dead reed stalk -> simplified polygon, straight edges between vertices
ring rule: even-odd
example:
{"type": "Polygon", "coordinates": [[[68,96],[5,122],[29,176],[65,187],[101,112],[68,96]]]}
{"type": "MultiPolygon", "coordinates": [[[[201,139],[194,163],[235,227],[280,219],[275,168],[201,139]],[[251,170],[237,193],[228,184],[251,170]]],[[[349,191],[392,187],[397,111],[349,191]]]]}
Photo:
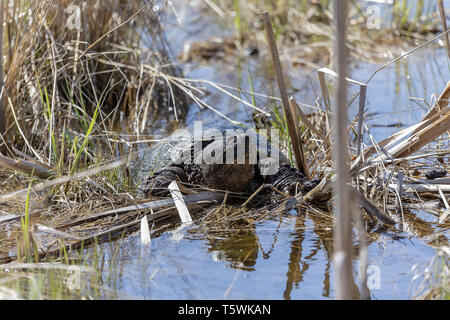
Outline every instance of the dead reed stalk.
{"type": "Polygon", "coordinates": [[[346,82],[347,66],[346,27],[347,5],[347,1],[343,0],[335,3],[336,34],[335,46],[337,51],[337,66],[338,74],[336,98],[337,103],[335,108],[334,123],[336,130],[334,154],[335,159],[337,179],[334,186],[334,191],[336,199],[335,208],[336,221],[335,234],[335,251],[334,255],[336,286],[336,299],[349,299],[353,298],[352,293],[353,276],[352,265],[352,233],[351,214],[353,198],[350,193],[349,187],[347,182],[349,173],[348,166],[348,148],[347,125],[348,121],[346,108],[347,88],[346,82]]]}
{"type": "Polygon", "coordinates": [[[4,10],[4,0],[1,0],[0,17],[0,135],[4,135],[6,127],[6,123],[4,103],[4,97],[5,95],[3,73],[3,38],[4,10]]]}
{"type": "MultiPolygon", "coordinates": [[[[441,21],[443,28],[443,32],[446,32],[447,30],[446,18],[444,5],[443,0],[438,0],[438,3],[441,21]]],[[[449,36],[450,35],[446,34],[445,39],[447,52],[449,59],[450,57],[450,43],[449,36]]]]}
{"type": "Polygon", "coordinates": [[[298,171],[308,177],[302,143],[296,127],[296,121],[299,120],[294,118],[288,98],[283,74],[281,64],[273,30],[270,15],[266,10],[263,14],[263,20],[267,38],[275,71],[283,107],[284,112],[286,119],[286,123],[295,157],[295,163],[298,171]]]}

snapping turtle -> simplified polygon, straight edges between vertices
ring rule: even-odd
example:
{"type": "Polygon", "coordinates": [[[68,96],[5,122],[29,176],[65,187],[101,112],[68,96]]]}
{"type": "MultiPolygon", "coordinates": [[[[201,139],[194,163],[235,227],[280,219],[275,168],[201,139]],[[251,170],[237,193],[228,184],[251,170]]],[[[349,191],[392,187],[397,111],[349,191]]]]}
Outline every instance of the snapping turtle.
{"type": "Polygon", "coordinates": [[[141,159],[134,164],[131,169],[131,174],[138,189],[146,195],[167,193],[167,186],[174,180],[195,185],[199,185],[215,189],[242,192],[253,192],[264,183],[271,184],[280,191],[293,195],[297,191],[306,192],[313,188],[320,180],[307,181],[305,177],[292,167],[288,158],[282,153],[262,135],[250,130],[245,131],[241,128],[231,125],[215,128],[210,128],[203,132],[191,134],[186,131],[175,133],[168,140],[159,142],[146,151],[141,159]]]}

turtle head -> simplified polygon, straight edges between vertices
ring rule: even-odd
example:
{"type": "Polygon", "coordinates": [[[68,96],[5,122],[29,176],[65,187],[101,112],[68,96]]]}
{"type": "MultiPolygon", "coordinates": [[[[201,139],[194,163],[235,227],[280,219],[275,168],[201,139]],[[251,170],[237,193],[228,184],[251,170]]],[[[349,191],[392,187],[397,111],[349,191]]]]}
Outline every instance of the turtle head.
{"type": "Polygon", "coordinates": [[[255,165],[235,164],[213,164],[211,165],[202,165],[202,171],[203,177],[205,182],[208,187],[216,189],[234,191],[238,192],[241,191],[245,191],[247,186],[252,179],[254,179],[255,173],[255,165]]]}
{"type": "Polygon", "coordinates": [[[202,175],[207,186],[212,188],[233,191],[244,191],[249,183],[255,176],[256,155],[252,157],[253,149],[249,137],[244,134],[236,134],[234,135],[225,135],[213,140],[203,148],[201,155],[202,159],[197,159],[197,163],[201,163],[202,175]]]}

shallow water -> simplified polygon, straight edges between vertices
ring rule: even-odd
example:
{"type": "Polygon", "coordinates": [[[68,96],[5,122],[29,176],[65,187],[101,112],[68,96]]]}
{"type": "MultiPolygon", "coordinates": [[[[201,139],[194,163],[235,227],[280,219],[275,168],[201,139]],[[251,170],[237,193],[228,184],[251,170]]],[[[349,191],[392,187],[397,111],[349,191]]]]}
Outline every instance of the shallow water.
{"type": "MultiPolygon", "coordinates": [[[[189,233],[190,225],[178,231],[168,231],[153,239],[149,246],[142,247],[138,235],[104,245],[106,264],[113,264],[115,282],[106,284],[118,292],[118,296],[149,299],[304,299],[333,298],[333,267],[331,261],[332,250],[331,246],[332,230],[325,232],[316,225],[316,220],[311,213],[306,217],[293,211],[286,216],[265,220],[256,224],[253,232],[208,236],[189,233]],[[112,258],[115,249],[119,254],[112,258]]],[[[439,93],[450,78],[449,66],[444,48],[428,47],[378,73],[369,84],[366,105],[371,133],[377,141],[398,131],[400,127],[385,127],[379,126],[397,124],[407,127],[419,120],[426,112],[426,104],[420,101],[420,107],[409,97],[422,98],[429,102],[431,93],[439,93]]],[[[436,254],[435,249],[425,240],[411,235],[416,233],[414,223],[410,221],[409,231],[392,233],[373,230],[375,240],[368,245],[369,285],[371,299],[403,299],[411,297],[414,277],[413,266],[423,269],[436,254]]],[[[256,92],[277,96],[273,75],[268,72],[267,58],[244,57],[239,61],[214,62],[207,65],[187,65],[185,70],[188,78],[205,79],[249,90],[249,72],[256,92]]],[[[183,26],[193,26],[189,29],[181,28],[175,21],[166,29],[166,35],[174,53],[178,54],[182,49],[184,42],[231,34],[230,30],[216,21],[215,16],[203,16],[175,0],[174,4],[183,26]]],[[[314,105],[315,98],[308,75],[317,94],[319,90],[316,71],[290,68],[286,73],[290,80],[290,87],[300,103],[314,105]]],[[[210,93],[204,100],[230,118],[248,124],[252,110],[238,102],[208,86],[210,93]]],[[[206,124],[227,122],[215,112],[192,106],[185,123],[191,126],[194,120],[201,120],[206,124]]],[[[356,61],[351,70],[351,77],[364,82],[379,65],[356,61]]],[[[420,216],[432,225],[437,219],[426,212],[421,212],[420,216]]],[[[258,97],[259,106],[268,110],[267,99],[258,97]]],[[[250,94],[240,92],[249,102],[250,94]]],[[[351,114],[358,112],[354,103],[351,114]]]]}
{"type": "MultiPolygon", "coordinates": [[[[237,233],[230,235],[221,235],[208,239],[193,239],[186,226],[182,231],[170,231],[152,240],[150,245],[143,247],[138,236],[132,236],[107,246],[112,251],[119,250],[114,263],[119,273],[112,288],[121,296],[144,299],[304,299],[333,298],[333,267],[329,257],[331,253],[331,238],[325,239],[320,234],[315,232],[314,220],[299,218],[292,211],[292,217],[264,221],[256,224],[254,233],[237,233]],[[296,231],[300,223],[305,229],[296,231]]],[[[435,250],[420,240],[412,238],[395,239],[387,234],[380,234],[377,240],[369,245],[368,272],[370,295],[374,299],[404,299],[410,297],[413,286],[412,279],[416,273],[412,269],[415,265],[420,270],[435,256],[435,250]]],[[[106,264],[111,256],[106,249],[106,264]]],[[[359,264],[355,260],[355,267],[359,264]]]]}

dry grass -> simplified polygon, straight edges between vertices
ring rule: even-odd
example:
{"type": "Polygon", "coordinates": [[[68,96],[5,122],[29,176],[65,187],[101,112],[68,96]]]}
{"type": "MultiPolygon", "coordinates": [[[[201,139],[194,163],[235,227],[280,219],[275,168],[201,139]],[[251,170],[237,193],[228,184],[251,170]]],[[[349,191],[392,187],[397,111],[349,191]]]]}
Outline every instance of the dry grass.
{"type": "MultiPolygon", "coordinates": [[[[80,146],[97,109],[99,117],[89,135],[100,136],[105,140],[114,139],[113,131],[119,119],[128,116],[129,122],[122,124],[124,130],[139,136],[146,127],[146,119],[149,114],[171,115],[176,118],[184,116],[187,109],[187,95],[177,87],[184,85],[176,82],[182,71],[173,64],[167,50],[157,14],[153,9],[151,2],[133,1],[104,0],[92,5],[83,6],[82,2],[66,1],[55,3],[51,1],[32,1],[28,4],[14,2],[14,7],[7,11],[6,20],[5,58],[6,131],[3,147],[9,157],[14,158],[18,156],[16,149],[32,156],[36,160],[57,169],[68,168],[73,156],[74,140],[77,139],[80,146]],[[76,8],[80,8],[80,17],[77,21],[76,8]],[[88,48],[94,41],[96,46],[88,48]],[[126,20],[134,15],[135,19],[126,20]]],[[[99,145],[107,148],[108,153],[114,154],[114,146],[108,142],[99,145]]],[[[94,154],[85,153],[89,160],[93,160],[94,154]]],[[[93,138],[86,147],[92,146],[93,138]]]]}
{"type": "MultiPolygon", "coordinates": [[[[91,210],[93,204],[106,202],[114,206],[121,205],[124,199],[134,199],[129,193],[133,188],[128,182],[124,164],[131,159],[133,142],[140,140],[151,120],[157,121],[159,116],[174,121],[185,116],[192,85],[183,82],[181,69],[172,62],[160,24],[161,11],[157,11],[151,1],[133,1],[105,0],[89,3],[78,1],[46,1],[12,2],[5,12],[4,47],[4,91],[6,130],[0,141],[0,164],[8,169],[1,172],[6,178],[2,193],[27,187],[32,176],[38,177],[30,195],[31,203],[30,215],[37,214],[44,224],[52,225],[54,212],[60,212],[55,216],[62,217],[66,214],[80,214],[73,209],[78,205],[84,206],[85,210],[91,210]],[[122,133],[130,133],[119,138],[116,132],[118,125],[122,133]]],[[[22,215],[25,211],[24,194],[12,193],[9,201],[3,197],[4,213],[22,215]]],[[[2,250],[10,250],[7,242],[16,242],[22,227],[13,223],[6,227],[17,231],[11,234],[2,250]]]]}

